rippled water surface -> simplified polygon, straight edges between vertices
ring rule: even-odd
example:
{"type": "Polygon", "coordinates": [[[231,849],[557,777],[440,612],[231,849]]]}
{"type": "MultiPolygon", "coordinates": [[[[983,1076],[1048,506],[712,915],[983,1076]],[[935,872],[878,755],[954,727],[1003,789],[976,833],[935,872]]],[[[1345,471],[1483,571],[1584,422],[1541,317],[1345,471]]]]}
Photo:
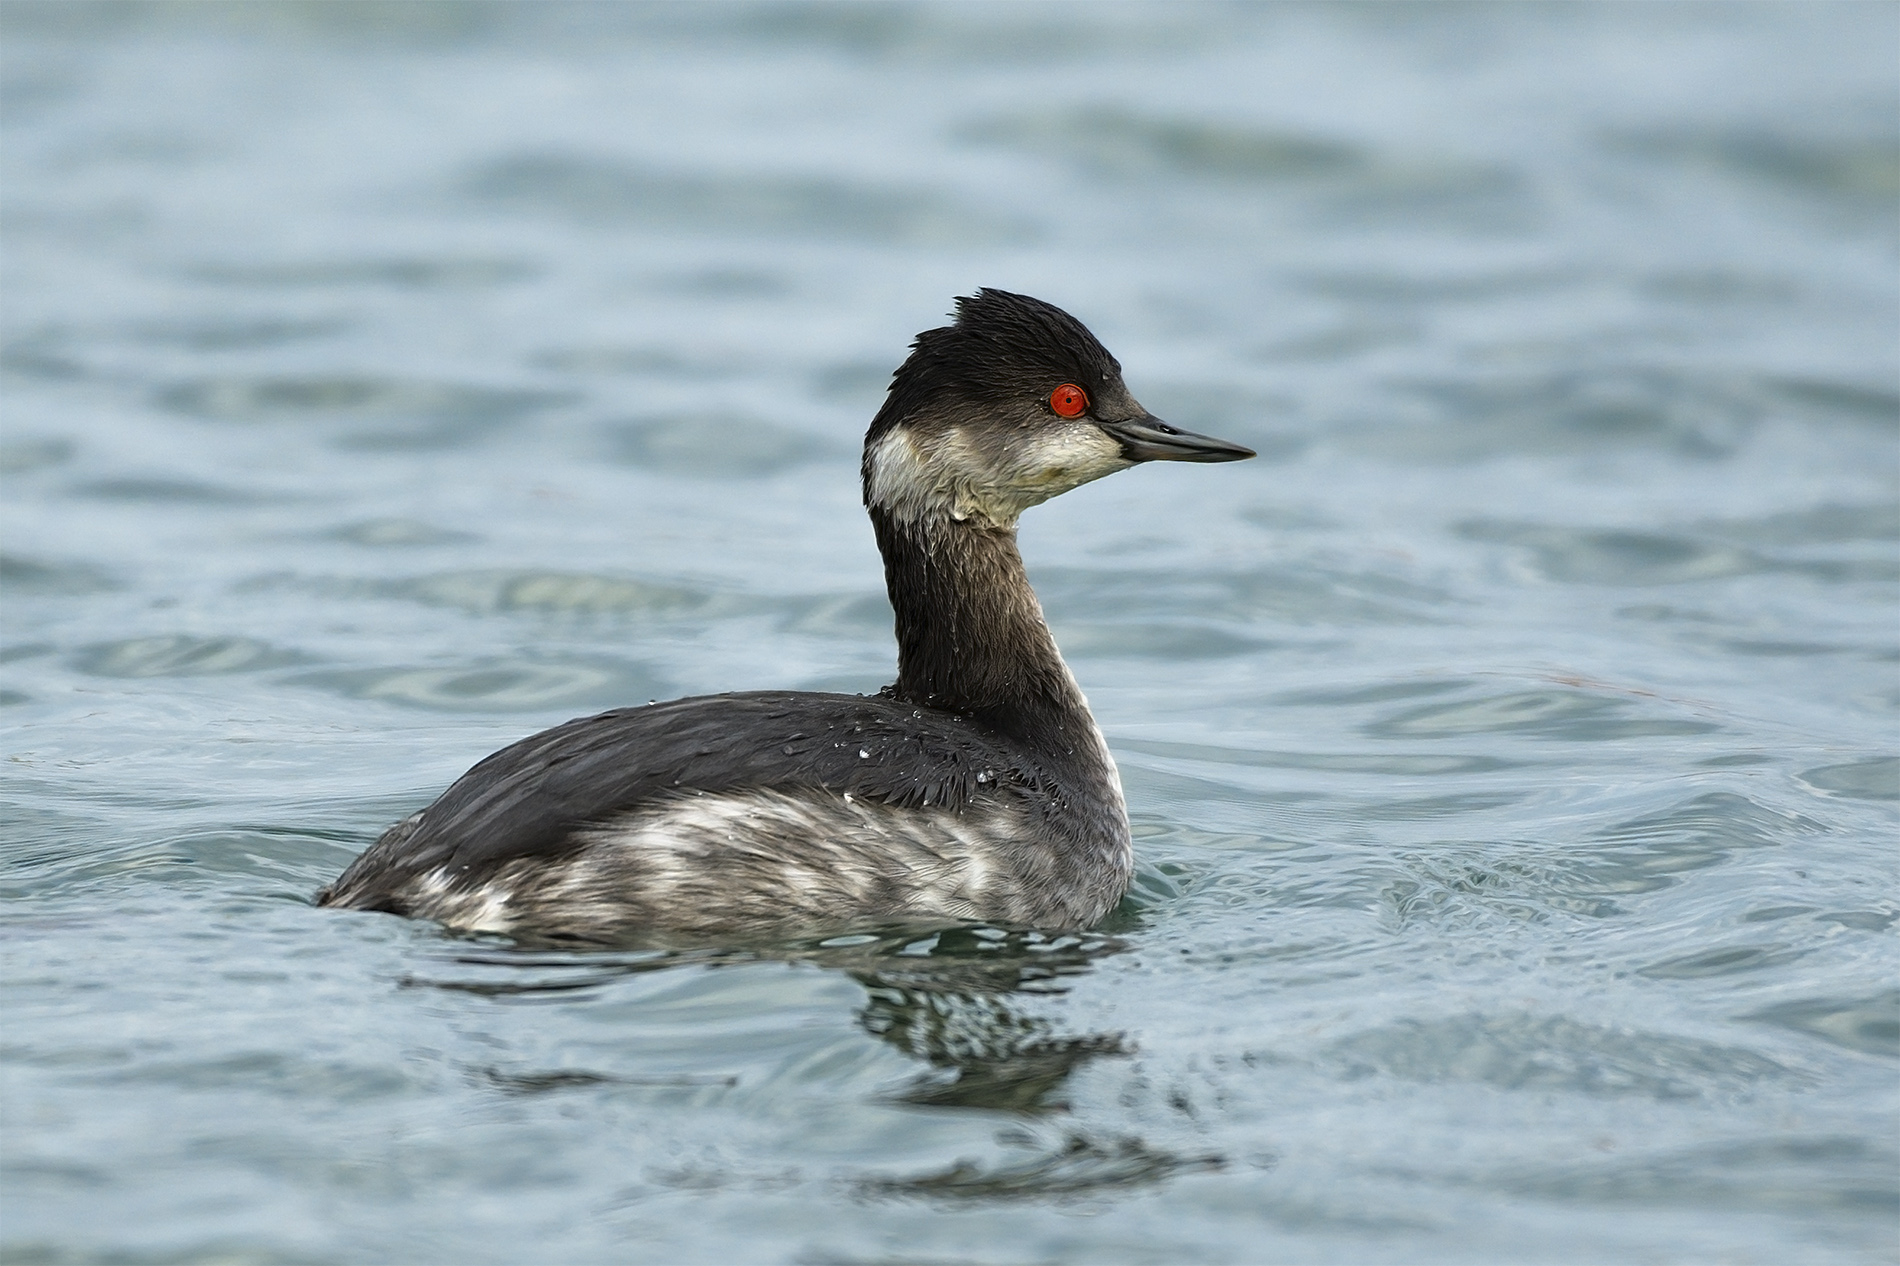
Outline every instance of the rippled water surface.
{"type": "Polygon", "coordinates": [[[4,38],[4,541],[6,1261],[13,1262],[1758,1262],[1891,1260],[1899,1218],[1900,433],[1898,10],[1889,5],[909,7],[6,4],[4,38]],[[856,488],[856,444],[908,339],[981,284],[1044,295],[1092,324],[1157,414],[1260,449],[1244,466],[1139,469],[1031,512],[1022,544],[1052,622],[1121,762],[1140,852],[1136,891],[1099,933],[1056,939],[986,927],[676,954],[553,952],[310,903],[355,852],[490,749],[579,712],[677,694],[769,686],[873,691],[892,675],[888,609],[856,488]]]}

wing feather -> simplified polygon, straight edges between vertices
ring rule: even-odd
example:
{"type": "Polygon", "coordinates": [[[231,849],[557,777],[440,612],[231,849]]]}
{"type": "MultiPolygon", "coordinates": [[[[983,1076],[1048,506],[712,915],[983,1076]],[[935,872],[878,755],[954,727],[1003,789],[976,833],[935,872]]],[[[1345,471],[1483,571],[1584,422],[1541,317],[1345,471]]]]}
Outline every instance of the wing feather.
{"type": "Polygon", "coordinates": [[[578,831],[668,796],[758,788],[788,791],[818,789],[906,807],[932,806],[960,811],[979,798],[1040,797],[1046,777],[983,728],[959,716],[882,697],[784,692],[749,692],[682,699],[572,720],[503,748],[467,770],[405,833],[392,832],[364,853],[319,899],[326,904],[366,904],[382,889],[437,870],[459,887],[523,857],[556,856],[579,846],[578,831]]]}

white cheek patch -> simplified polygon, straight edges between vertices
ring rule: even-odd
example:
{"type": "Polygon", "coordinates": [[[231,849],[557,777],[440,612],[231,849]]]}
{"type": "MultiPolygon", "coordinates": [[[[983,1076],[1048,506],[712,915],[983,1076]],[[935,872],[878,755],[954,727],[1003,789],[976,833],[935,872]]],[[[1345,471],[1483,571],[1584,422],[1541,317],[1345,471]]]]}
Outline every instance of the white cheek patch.
{"type": "Polygon", "coordinates": [[[916,519],[945,500],[945,493],[929,469],[925,458],[907,432],[900,429],[888,432],[871,446],[868,456],[870,502],[901,519],[916,519]]]}
{"type": "Polygon", "coordinates": [[[914,521],[927,517],[948,517],[960,521],[976,518],[1006,525],[1014,521],[1013,513],[1000,520],[993,511],[998,500],[994,490],[995,473],[974,450],[960,430],[954,429],[923,439],[904,429],[895,430],[878,439],[869,449],[869,490],[871,503],[903,521],[914,521]]]}
{"type": "Polygon", "coordinates": [[[1132,464],[1123,455],[1120,443],[1092,424],[1078,424],[1040,432],[1019,448],[1013,459],[1013,483],[1027,493],[1036,494],[1023,508],[1128,467],[1132,464]]]}
{"type": "Polygon", "coordinates": [[[1023,510],[1076,487],[1130,466],[1118,443],[1091,423],[1077,422],[1013,437],[997,451],[990,452],[959,427],[922,440],[901,428],[885,434],[869,450],[869,491],[872,504],[905,521],[934,515],[1010,528],[1023,510]]]}

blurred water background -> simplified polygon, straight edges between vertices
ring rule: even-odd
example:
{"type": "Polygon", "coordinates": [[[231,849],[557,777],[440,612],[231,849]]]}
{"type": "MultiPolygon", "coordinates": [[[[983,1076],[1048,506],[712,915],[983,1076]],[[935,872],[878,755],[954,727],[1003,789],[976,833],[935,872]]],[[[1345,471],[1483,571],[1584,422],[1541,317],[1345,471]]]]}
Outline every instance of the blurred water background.
{"type": "Polygon", "coordinates": [[[1899,1223],[1900,237],[1900,9],[1892,5],[10,4],[4,22],[4,449],[5,1260],[9,1262],[1892,1262],[1899,1223]],[[893,674],[888,610],[855,479],[858,439],[910,337],[983,284],[1045,296],[1092,325],[1160,416],[1260,448],[1242,467],[1139,469],[1031,512],[1022,544],[1054,627],[1122,765],[1141,856],[1136,892],[1098,936],[1052,939],[988,929],[674,955],[539,952],[309,902],[356,851],[490,749],[569,716],[650,698],[760,686],[874,691],[893,674]]]}

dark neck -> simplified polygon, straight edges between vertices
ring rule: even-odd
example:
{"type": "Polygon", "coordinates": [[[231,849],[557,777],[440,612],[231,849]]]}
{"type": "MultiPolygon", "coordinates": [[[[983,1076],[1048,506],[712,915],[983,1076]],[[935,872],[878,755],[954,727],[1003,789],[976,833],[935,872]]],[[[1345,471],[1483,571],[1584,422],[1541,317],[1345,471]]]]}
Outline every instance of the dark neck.
{"type": "Polygon", "coordinates": [[[874,505],[870,511],[884,563],[889,597],[895,612],[899,659],[898,679],[889,692],[900,700],[967,715],[998,731],[1071,749],[1096,733],[1087,708],[1052,639],[1018,553],[1013,528],[981,527],[943,517],[901,522],[874,505]]]}

